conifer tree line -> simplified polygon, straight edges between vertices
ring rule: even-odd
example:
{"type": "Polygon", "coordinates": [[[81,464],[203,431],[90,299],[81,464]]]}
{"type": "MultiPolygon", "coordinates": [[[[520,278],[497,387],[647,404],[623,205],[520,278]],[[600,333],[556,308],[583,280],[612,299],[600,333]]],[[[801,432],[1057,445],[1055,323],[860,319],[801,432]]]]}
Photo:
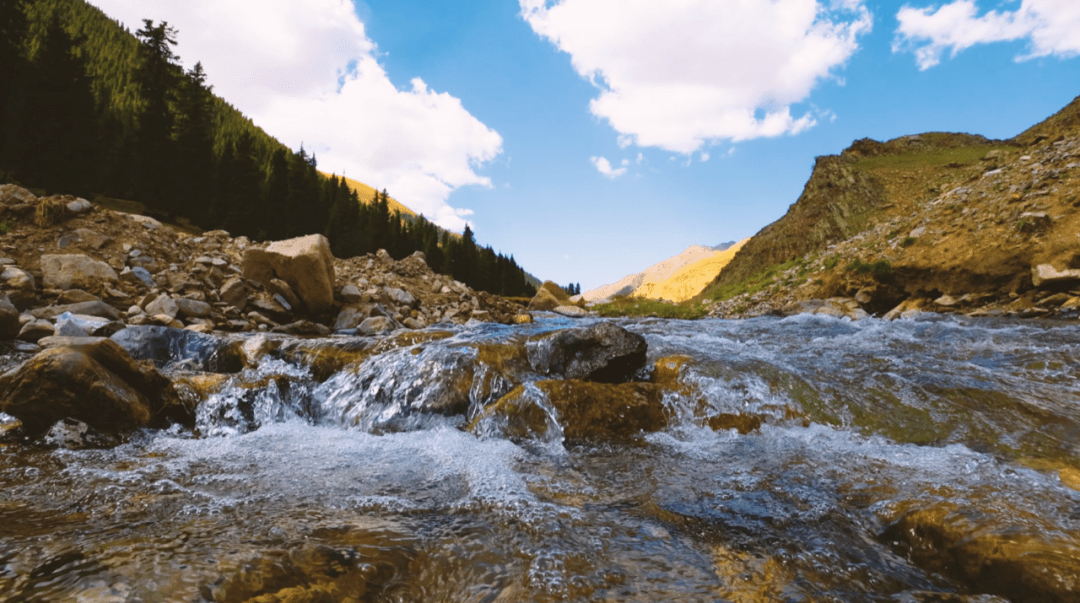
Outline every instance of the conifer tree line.
{"type": "Polygon", "coordinates": [[[572,283],[562,287],[567,294],[571,296],[582,294],[581,293],[580,283],[572,283]]]}
{"type": "Polygon", "coordinates": [[[182,216],[204,229],[222,229],[257,240],[277,240],[315,233],[326,233],[337,257],[350,257],[385,249],[397,260],[422,250],[433,270],[450,275],[473,288],[509,296],[532,295],[536,291],[514,259],[478,246],[469,227],[461,237],[440,229],[426,219],[391,212],[385,189],[367,204],[341,179],[320,174],[315,155],[288,149],[212,92],[200,62],[184,71],[175,52],[177,30],[148,20],[134,34],[83,0],[1,0],[0,5],[0,182],[13,182],[51,194],[70,193],[93,199],[96,195],[139,201],[170,221],[182,216]]]}

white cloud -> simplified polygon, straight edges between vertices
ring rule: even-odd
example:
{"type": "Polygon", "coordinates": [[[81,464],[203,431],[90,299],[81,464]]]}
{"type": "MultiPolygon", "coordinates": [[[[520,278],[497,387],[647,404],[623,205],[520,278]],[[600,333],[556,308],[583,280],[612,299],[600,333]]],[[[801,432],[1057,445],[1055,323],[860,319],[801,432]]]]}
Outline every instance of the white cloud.
{"type": "Polygon", "coordinates": [[[708,162],[710,158],[710,154],[707,152],[702,152],[700,155],[700,160],[703,162],[708,162]]]}
{"type": "Polygon", "coordinates": [[[177,51],[188,67],[201,60],[215,91],[272,135],[296,150],[301,143],[316,153],[321,170],[342,173],[381,189],[444,227],[461,230],[472,211],[452,208],[446,202],[453,189],[469,185],[491,186],[490,180],[477,174],[475,167],[496,157],[503,150],[501,137],[470,114],[456,97],[431,90],[417,77],[407,89],[397,90],[378,61],[375,47],[349,0],[92,0],[111,17],[119,19],[133,31],[141,27],[143,18],[167,22],[179,30],[177,51]]]}
{"type": "Polygon", "coordinates": [[[899,25],[893,47],[894,52],[913,51],[921,71],[937,65],[946,51],[952,56],[976,44],[980,44],[1028,39],[1030,45],[1028,53],[1017,56],[1017,61],[1052,55],[1070,57],[1080,54],[1080,3],[1075,0],[1023,0],[1019,8],[1013,11],[990,11],[979,17],[975,0],[958,0],[935,9],[904,6],[897,14],[899,25]]]}
{"type": "Polygon", "coordinates": [[[828,77],[858,49],[857,38],[871,30],[872,19],[862,0],[664,0],[559,0],[550,7],[548,0],[519,0],[523,16],[535,32],[569,54],[573,68],[600,88],[600,95],[589,103],[592,113],[608,121],[619,134],[619,145],[653,146],[687,155],[721,139],[739,140],[798,133],[816,124],[812,115],[792,116],[791,105],[806,99],[817,82],[828,77]]]}
{"type": "Polygon", "coordinates": [[[625,174],[627,170],[626,166],[627,162],[623,161],[623,167],[617,169],[613,169],[608,159],[594,156],[590,158],[590,160],[599,172],[607,178],[614,179],[625,174]]]}

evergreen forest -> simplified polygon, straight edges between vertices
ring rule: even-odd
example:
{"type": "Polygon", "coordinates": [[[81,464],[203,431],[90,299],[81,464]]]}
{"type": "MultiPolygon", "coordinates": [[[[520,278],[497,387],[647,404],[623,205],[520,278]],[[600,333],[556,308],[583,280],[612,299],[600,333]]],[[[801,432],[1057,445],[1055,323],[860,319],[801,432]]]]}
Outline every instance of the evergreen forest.
{"type": "Polygon", "coordinates": [[[422,250],[431,268],[477,289],[507,296],[532,296],[536,289],[514,259],[477,244],[470,227],[461,236],[441,229],[422,216],[405,216],[391,209],[385,189],[370,201],[363,200],[343,179],[318,172],[316,156],[301,148],[294,152],[262,130],[230,104],[213,93],[201,62],[184,71],[176,53],[176,31],[166,23],[147,21],[134,33],[83,0],[3,0],[0,4],[0,182],[14,182],[42,194],[69,194],[137,201],[168,222],[183,217],[203,230],[221,229],[256,240],[278,240],[314,233],[326,234],[337,257],[351,257],[384,249],[397,260],[422,250]]]}

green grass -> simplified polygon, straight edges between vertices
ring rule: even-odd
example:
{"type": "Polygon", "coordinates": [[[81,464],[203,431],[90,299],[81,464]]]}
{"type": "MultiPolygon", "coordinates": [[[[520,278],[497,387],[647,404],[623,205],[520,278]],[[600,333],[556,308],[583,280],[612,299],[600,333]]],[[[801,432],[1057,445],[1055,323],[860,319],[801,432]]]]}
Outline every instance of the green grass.
{"type": "Polygon", "coordinates": [[[802,259],[796,259],[780,264],[775,264],[758,273],[738,282],[720,286],[705,292],[704,296],[715,301],[724,301],[745,294],[751,294],[759,292],[773,285],[778,274],[797,266],[803,266],[802,259]]]}
{"type": "Polygon", "coordinates": [[[998,148],[1006,151],[1009,147],[979,146],[973,147],[947,148],[935,149],[923,152],[911,152],[894,155],[884,155],[860,158],[856,164],[859,168],[870,170],[885,168],[944,168],[953,164],[964,166],[976,164],[991,150],[998,148]]]}
{"type": "Polygon", "coordinates": [[[702,318],[708,313],[707,309],[702,303],[686,304],[669,303],[661,301],[626,297],[628,298],[617,298],[608,303],[597,305],[591,308],[601,316],[606,317],[653,317],[690,320],[702,318]]]}
{"type": "Polygon", "coordinates": [[[857,258],[847,265],[847,270],[864,275],[871,275],[877,278],[888,278],[892,273],[892,268],[890,263],[886,260],[879,260],[867,263],[857,258]]]}
{"type": "Polygon", "coordinates": [[[916,242],[916,238],[908,236],[903,239],[900,243],[900,247],[908,247],[912,245],[916,242]]]}

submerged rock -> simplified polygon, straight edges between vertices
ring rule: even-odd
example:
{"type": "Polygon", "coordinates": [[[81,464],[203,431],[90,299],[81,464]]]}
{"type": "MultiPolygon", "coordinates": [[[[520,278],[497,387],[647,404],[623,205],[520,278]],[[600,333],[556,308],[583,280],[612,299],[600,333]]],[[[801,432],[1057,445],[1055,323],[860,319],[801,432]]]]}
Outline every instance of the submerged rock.
{"type": "Polygon", "coordinates": [[[563,434],[569,440],[631,436],[643,432],[657,431],[667,426],[667,418],[662,400],[665,388],[651,383],[627,383],[617,384],[593,383],[577,380],[549,380],[517,387],[483,412],[470,428],[475,433],[486,433],[494,424],[509,437],[542,436],[551,428],[550,421],[557,420],[563,434]]]}
{"type": "Polygon", "coordinates": [[[610,322],[605,322],[586,328],[569,329],[532,337],[526,344],[529,363],[540,375],[556,375],[571,379],[610,383],[628,382],[645,363],[647,346],[644,338],[610,322]]]}
{"type": "Polygon", "coordinates": [[[151,425],[163,426],[169,422],[190,423],[190,413],[184,408],[170,382],[148,363],[137,362],[115,342],[104,339],[87,345],[49,349],[37,355],[0,379],[0,410],[21,420],[28,435],[35,436],[42,434],[58,421],[69,418],[80,421],[104,433],[120,433],[139,427],[151,425]]]}

